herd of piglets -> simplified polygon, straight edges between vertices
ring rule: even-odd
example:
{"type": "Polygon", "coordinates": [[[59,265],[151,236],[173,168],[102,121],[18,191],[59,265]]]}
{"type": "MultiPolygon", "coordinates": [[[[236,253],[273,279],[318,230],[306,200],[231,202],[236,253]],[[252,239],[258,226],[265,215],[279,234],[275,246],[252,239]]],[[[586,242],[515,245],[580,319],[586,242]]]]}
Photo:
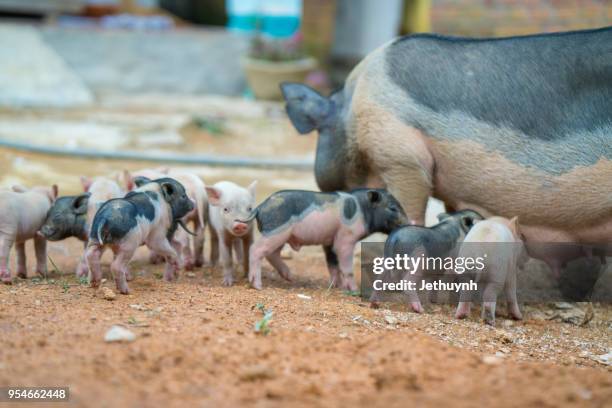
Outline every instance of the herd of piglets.
{"type": "MultiPolygon", "coordinates": [[[[16,244],[18,277],[27,277],[24,242],[34,239],[38,274],[46,275],[46,241],[58,241],[72,236],[84,242],[84,250],[76,267],[77,278],[89,277],[91,287],[99,287],[102,277],[100,261],[105,250],[109,249],[115,254],[110,267],[118,292],[129,294],[128,281],[133,280],[128,266],[136,250],[145,244],[150,249],[150,263],[165,262],[164,280],[173,281],[181,269],[189,270],[204,265],[205,228],[208,224],[210,235],[210,266],[222,265],[224,286],[234,284],[234,260],[241,265],[252,287],[262,289],[261,266],[264,257],[284,279],[291,281],[291,273],[280,252],[287,243],[297,252],[304,245],[319,245],[323,247],[330,276],[330,285],[354,291],[358,289],[353,272],[354,249],[359,241],[374,233],[390,234],[385,246],[385,256],[401,253],[414,254],[417,249],[424,250],[428,256],[457,255],[461,242],[520,242],[517,221],[497,217],[484,221],[478,213],[469,210],[439,215],[440,223],[430,228],[411,225],[399,202],[387,190],[362,188],[346,192],[327,193],[301,190],[285,190],[274,193],[256,207],[256,180],[245,188],[227,180],[208,186],[197,175],[181,170],[158,168],[131,172],[125,171],[112,177],[80,178],[84,193],[79,195],[58,197],[58,186],[26,188],[19,186],[0,191],[0,279],[5,283],[12,283],[8,257],[12,245],[16,244]],[[260,232],[259,239],[254,240],[254,223],[260,232]]],[[[496,295],[500,285],[506,290],[511,316],[520,318],[515,292],[516,278],[512,271],[518,260],[519,254],[510,254],[491,266],[490,298],[484,308],[487,323],[494,322],[496,295]]],[[[457,310],[457,319],[469,314],[470,300],[463,296],[457,310]]],[[[415,292],[408,299],[414,312],[424,311],[415,292]]],[[[375,291],[371,299],[374,305],[379,297],[375,291]]]]}

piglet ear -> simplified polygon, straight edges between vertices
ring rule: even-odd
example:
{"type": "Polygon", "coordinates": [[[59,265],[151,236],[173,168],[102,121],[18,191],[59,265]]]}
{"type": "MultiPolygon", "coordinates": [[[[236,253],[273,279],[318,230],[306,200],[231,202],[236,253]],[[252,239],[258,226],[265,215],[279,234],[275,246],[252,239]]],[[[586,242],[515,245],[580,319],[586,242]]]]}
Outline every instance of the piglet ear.
{"type": "Polygon", "coordinates": [[[325,121],[332,112],[333,104],[331,100],[323,96],[313,89],[303,84],[285,82],[280,85],[283,96],[286,102],[286,111],[293,125],[300,134],[306,134],[316,129],[320,129],[325,121]]]}
{"type": "Polygon", "coordinates": [[[220,200],[222,195],[221,190],[220,190],[215,187],[208,187],[207,185],[206,190],[207,194],[209,203],[214,206],[220,206],[221,204],[220,200]]]}
{"type": "Polygon", "coordinates": [[[142,186],[151,182],[151,179],[148,178],[143,176],[137,176],[139,177],[134,177],[132,180],[134,185],[138,188],[142,186]]]}
{"type": "Polygon", "coordinates": [[[450,217],[450,214],[446,213],[441,213],[437,215],[437,218],[439,222],[440,222],[450,217]]]}
{"type": "Polygon", "coordinates": [[[82,176],[81,175],[80,180],[82,185],[85,193],[86,192],[89,191],[90,188],[93,181],[90,177],[82,176]]]}
{"type": "Polygon", "coordinates": [[[14,185],[10,188],[15,192],[22,193],[27,191],[27,188],[21,185],[14,185]]]}
{"type": "Polygon", "coordinates": [[[91,193],[87,192],[76,197],[75,198],[72,204],[73,207],[76,214],[81,215],[86,213],[88,208],[88,203],[91,193]]]}
{"type": "Polygon", "coordinates": [[[252,197],[255,198],[256,191],[256,187],[259,181],[255,180],[247,187],[247,189],[252,197]]]}
{"type": "Polygon", "coordinates": [[[123,182],[125,185],[125,187],[128,192],[133,190],[134,189],[134,185],[133,178],[129,170],[123,170],[123,182]]]}
{"type": "Polygon", "coordinates": [[[371,190],[367,192],[367,194],[368,200],[372,203],[377,203],[381,201],[381,195],[378,191],[374,190],[371,190]]]}
{"type": "MultiPolygon", "coordinates": [[[[161,183],[161,189],[163,194],[166,201],[170,201],[171,197],[174,195],[175,191],[175,187],[172,183],[168,182],[165,182],[161,183]]],[[[141,177],[137,177],[135,180],[136,183],[136,179],[138,179],[141,177]]],[[[148,179],[150,183],[150,181],[148,178],[147,181],[148,179]]]]}
{"type": "Polygon", "coordinates": [[[51,188],[51,197],[52,201],[55,201],[55,198],[56,200],[59,194],[58,184],[53,184],[51,188]]]}

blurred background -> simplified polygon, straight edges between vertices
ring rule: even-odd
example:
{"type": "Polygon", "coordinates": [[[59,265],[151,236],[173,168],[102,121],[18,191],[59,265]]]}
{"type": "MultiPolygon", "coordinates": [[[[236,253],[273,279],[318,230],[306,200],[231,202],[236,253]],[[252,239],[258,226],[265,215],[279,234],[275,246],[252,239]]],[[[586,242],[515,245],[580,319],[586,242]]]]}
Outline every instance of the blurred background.
{"type": "MultiPolygon", "coordinates": [[[[283,113],[278,84],[282,81],[303,81],[325,93],[341,85],[353,66],[369,52],[400,34],[430,31],[461,36],[502,36],[606,26],[612,21],[612,0],[117,0],[0,0],[0,156],[0,184],[56,181],[82,173],[106,173],[119,167],[143,167],[142,160],[185,164],[263,167],[303,172],[309,177],[300,187],[315,187],[310,173],[316,137],[298,137],[283,113]],[[64,157],[63,161],[50,163],[55,157],[64,157]]],[[[271,180],[283,179],[278,172],[263,176],[271,180]]],[[[279,182],[269,188],[287,185],[279,182]]],[[[66,181],[68,192],[74,187],[66,181]]]]}

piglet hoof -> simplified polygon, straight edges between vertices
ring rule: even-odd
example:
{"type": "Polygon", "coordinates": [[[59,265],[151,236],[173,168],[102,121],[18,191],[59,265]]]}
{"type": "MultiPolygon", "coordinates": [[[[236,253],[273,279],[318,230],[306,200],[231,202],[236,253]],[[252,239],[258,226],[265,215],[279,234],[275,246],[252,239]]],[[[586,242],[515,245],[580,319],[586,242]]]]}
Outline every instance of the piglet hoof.
{"type": "Polygon", "coordinates": [[[200,267],[204,266],[205,262],[203,258],[199,258],[195,260],[194,265],[197,268],[202,268],[200,267]]]}
{"type": "Polygon", "coordinates": [[[24,271],[18,271],[17,273],[17,277],[21,278],[22,279],[27,279],[27,273],[24,271]]]}
{"type": "Polygon", "coordinates": [[[90,282],[90,287],[93,288],[98,288],[100,285],[100,281],[92,279],[90,282]]]}
{"type": "Polygon", "coordinates": [[[413,312],[418,313],[422,313],[424,312],[424,308],[422,306],[420,302],[411,302],[410,305],[413,312]]]}
{"type": "Polygon", "coordinates": [[[128,281],[132,281],[134,278],[131,272],[129,271],[127,271],[126,274],[126,280],[128,281]]]}
{"type": "Polygon", "coordinates": [[[370,304],[370,308],[375,309],[379,309],[380,307],[380,303],[376,301],[372,301],[370,304]]]}
{"type": "Polygon", "coordinates": [[[185,261],[184,268],[187,271],[193,271],[195,268],[195,263],[191,261],[185,261]]]}
{"type": "Polygon", "coordinates": [[[464,312],[460,312],[458,310],[455,314],[455,318],[458,319],[464,319],[468,317],[468,314],[464,312]]]}
{"type": "Polygon", "coordinates": [[[224,276],[223,281],[223,286],[229,287],[233,285],[233,277],[231,276],[224,276]]]}
{"type": "Polygon", "coordinates": [[[10,285],[12,284],[12,280],[10,276],[1,276],[0,279],[3,284],[10,285]]]}
{"type": "Polygon", "coordinates": [[[522,320],[523,318],[522,313],[519,311],[514,311],[516,312],[511,312],[509,313],[511,318],[514,320],[522,320]]]}
{"type": "Polygon", "coordinates": [[[129,289],[127,285],[125,287],[121,288],[118,287],[117,289],[119,292],[120,293],[124,295],[128,295],[129,293],[129,289]]]}

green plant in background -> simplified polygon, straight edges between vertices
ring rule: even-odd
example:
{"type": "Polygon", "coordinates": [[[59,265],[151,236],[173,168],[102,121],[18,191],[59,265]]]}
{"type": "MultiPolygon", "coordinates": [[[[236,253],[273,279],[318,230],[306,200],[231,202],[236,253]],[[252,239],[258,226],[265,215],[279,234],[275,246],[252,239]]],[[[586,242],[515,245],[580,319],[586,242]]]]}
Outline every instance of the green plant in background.
{"type": "Polygon", "coordinates": [[[263,36],[259,33],[253,37],[250,48],[249,57],[255,59],[276,62],[296,61],[304,58],[303,41],[302,34],[298,32],[293,36],[287,39],[282,39],[268,38],[263,36]]]}

